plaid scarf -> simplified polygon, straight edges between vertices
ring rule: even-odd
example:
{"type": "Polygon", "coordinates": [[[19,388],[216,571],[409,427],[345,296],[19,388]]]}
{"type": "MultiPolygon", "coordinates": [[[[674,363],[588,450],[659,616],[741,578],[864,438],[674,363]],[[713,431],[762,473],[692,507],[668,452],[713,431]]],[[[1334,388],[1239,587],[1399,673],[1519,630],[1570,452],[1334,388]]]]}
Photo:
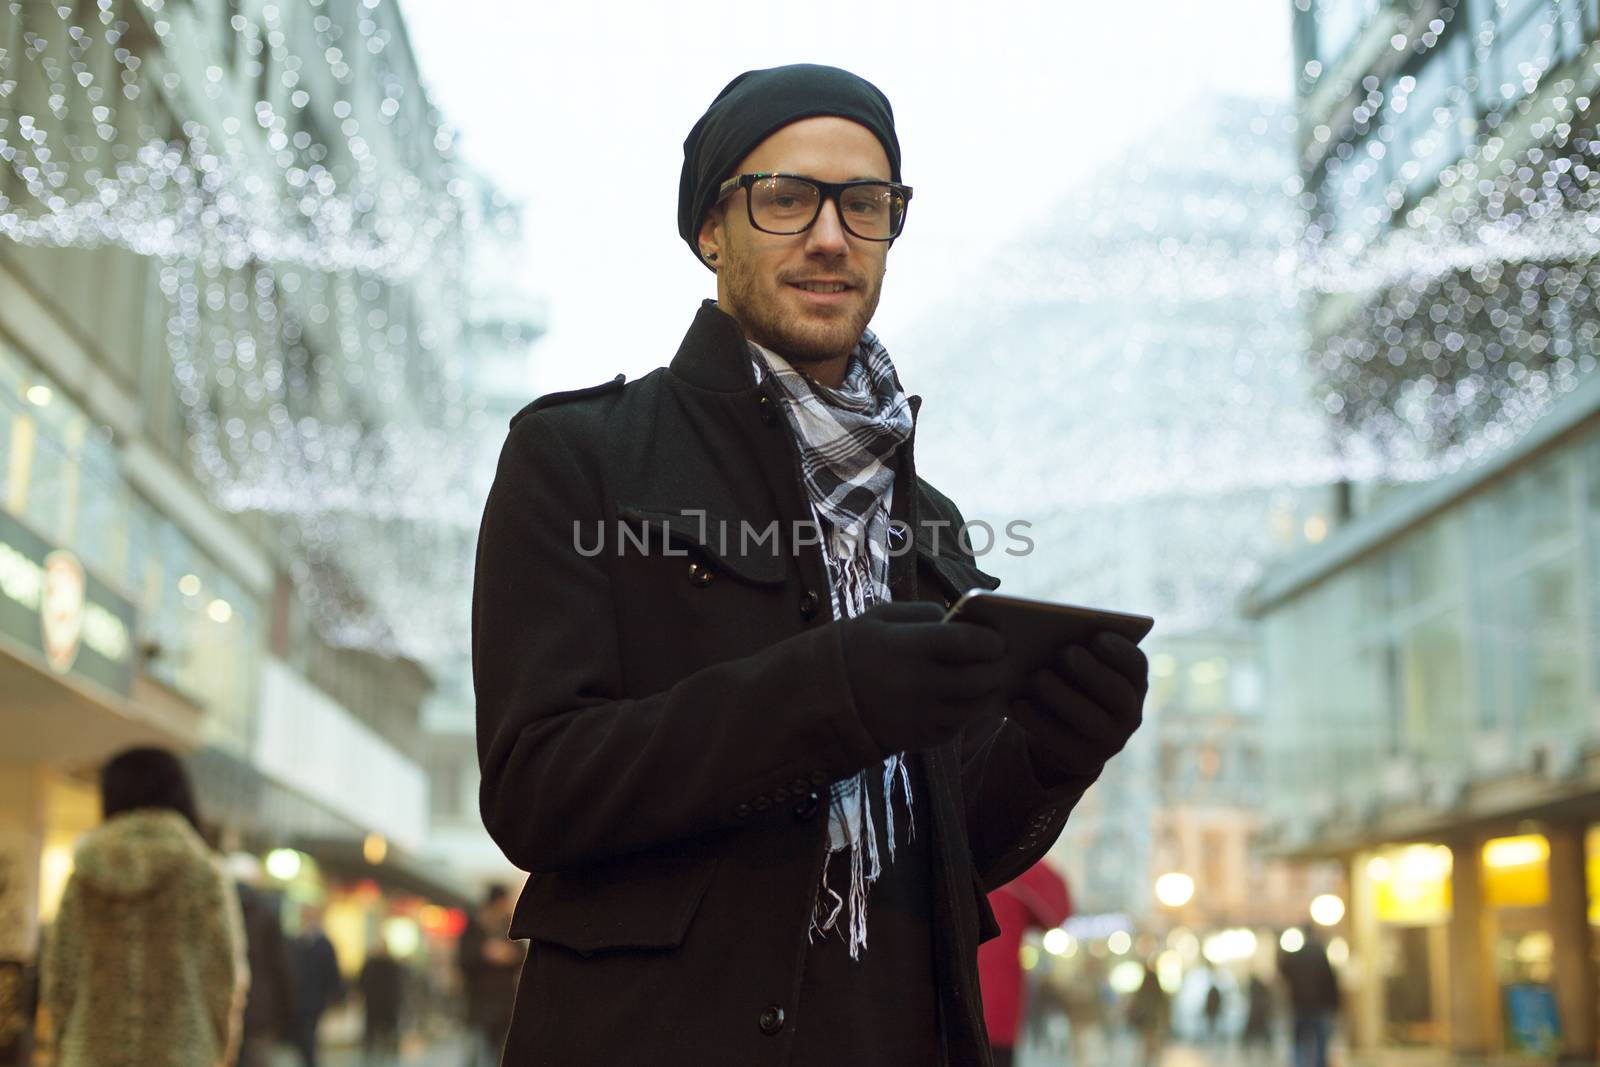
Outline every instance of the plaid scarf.
{"type": "MultiPolygon", "coordinates": [[[[824,538],[824,558],[829,570],[832,609],[835,619],[857,616],[876,603],[889,601],[889,512],[895,473],[889,464],[897,448],[911,436],[913,415],[886,350],[869,329],[852,352],[843,384],[835,390],[818,384],[771,351],[751,342],[757,382],[769,375],[775,379],[786,417],[798,444],[802,479],[818,529],[824,538]]],[[[828,869],[836,852],[849,851],[851,868],[846,935],[852,960],[866,947],[867,895],[882,871],[872,809],[867,797],[868,769],[830,787],[828,853],[807,936],[834,931],[847,902],[828,885],[828,869]]],[[[898,781],[909,820],[912,798],[904,752],[885,759],[881,774],[889,860],[895,858],[893,787],[898,781]]]]}

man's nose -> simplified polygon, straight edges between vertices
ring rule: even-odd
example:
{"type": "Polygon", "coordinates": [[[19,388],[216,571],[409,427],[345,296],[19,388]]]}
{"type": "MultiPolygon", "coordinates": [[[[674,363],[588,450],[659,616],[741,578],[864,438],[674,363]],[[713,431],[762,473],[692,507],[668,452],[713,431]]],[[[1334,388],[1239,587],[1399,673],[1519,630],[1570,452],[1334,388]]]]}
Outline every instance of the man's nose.
{"type": "Polygon", "coordinates": [[[841,255],[847,251],[846,235],[841,222],[835,202],[831,199],[825,199],[817,218],[807,234],[807,251],[820,254],[841,255]]]}

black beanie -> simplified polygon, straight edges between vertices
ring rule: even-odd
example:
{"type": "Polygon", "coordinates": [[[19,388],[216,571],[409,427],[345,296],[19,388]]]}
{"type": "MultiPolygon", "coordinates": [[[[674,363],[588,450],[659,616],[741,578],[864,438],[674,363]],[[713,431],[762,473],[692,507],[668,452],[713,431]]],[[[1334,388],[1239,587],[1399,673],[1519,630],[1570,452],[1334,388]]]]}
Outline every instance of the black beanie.
{"type": "Polygon", "coordinates": [[[771,134],[796,120],[826,114],[850,119],[869,129],[880,141],[890,162],[892,181],[901,180],[901,157],[889,100],[878,88],[856,75],[835,67],[811,64],[796,64],[742,73],[721,91],[685,139],[678,212],[679,232],[698,261],[702,261],[697,239],[700,225],[721,183],[731,176],[733,168],[771,134]]]}

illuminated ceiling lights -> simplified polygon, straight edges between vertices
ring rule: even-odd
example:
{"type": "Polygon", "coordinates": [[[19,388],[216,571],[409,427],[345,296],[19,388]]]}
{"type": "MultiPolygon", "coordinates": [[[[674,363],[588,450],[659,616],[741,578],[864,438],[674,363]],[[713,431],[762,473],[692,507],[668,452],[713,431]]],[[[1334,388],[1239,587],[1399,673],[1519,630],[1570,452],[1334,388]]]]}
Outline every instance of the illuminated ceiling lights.
{"type": "Polygon", "coordinates": [[[1482,847],[1483,862],[1487,867],[1503,869],[1542,863],[1549,859],[1549,840],[1540,834],[1529,834],[1491,840],[1482,847]]]}
{"type": "Polygon", "coordinates": [[[1154,889],[1157,900],[1166,907],[1177,908],[1184,906],[1193,899],[1195,892],[1195,884],[1192,877],[1182,872],[1167,872],[1157,878],[1154,889]]]}
{"type": "Polygon", "coordinates": [[[1343,899],[1334,894],[1320,894],[1312,900],[1309,909],[1310,917],[1319,925],[1326,927],[1336,926],[1344,917],[1346,909],[1343,899]]]}
{"type": "Polygon", "coordinates": [[[386,838],[381,834],[374,832],[370,832],[363,838],[362,849],[362,854],[365,861],[370,865],[377,866],[382,864],[388,855],[389,847],[386,838]]]}
{"type": "Polygon", "coordinates": [[[1216,965],[1251,959],[1255,955],[1258,945],[1258,940],[1254,932],[1247,928],[1234,928],[1220,931],[1206,938],[1202,947],[1202,953],[1205,959],[1216,965]]]}

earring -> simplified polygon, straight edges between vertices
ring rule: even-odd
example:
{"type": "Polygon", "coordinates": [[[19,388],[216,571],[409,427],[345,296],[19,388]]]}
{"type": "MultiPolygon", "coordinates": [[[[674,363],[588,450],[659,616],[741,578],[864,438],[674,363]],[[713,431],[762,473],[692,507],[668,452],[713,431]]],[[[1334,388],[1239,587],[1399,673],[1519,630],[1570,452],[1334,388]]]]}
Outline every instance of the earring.
{"type": "Polygon", "coordinates": [[[705,259],[710,262],[715,262],[718,258],[718,253],[714,252],[709,252],[704,254],[705,259]]]}

